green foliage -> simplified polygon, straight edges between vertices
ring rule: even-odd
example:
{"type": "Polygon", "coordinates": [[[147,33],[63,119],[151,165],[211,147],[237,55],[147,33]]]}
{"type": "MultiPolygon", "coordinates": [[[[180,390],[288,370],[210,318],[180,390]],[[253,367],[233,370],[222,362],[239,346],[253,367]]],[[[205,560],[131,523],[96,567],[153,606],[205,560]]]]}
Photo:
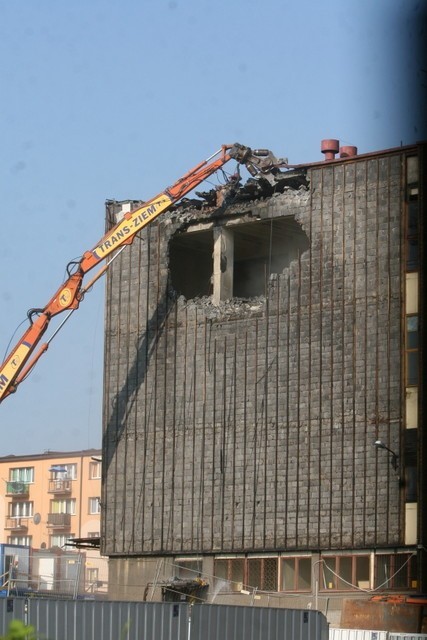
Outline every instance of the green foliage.
{"type": "Polygon", "coordinates": [[[121,633],[121,640],[124,640],[126,637],[131,625],[130,626],[130,621],[127,621],[123,627],[121,633]]]}
{"type": "Polygon", "coordinates": [[[25,625],[22,621],[18,620],[13,620],[9,623],[9,627],[6,635],[0,637],[0,640],[36,640],[35,630],[33,626],[29,625],[25,625]]]}

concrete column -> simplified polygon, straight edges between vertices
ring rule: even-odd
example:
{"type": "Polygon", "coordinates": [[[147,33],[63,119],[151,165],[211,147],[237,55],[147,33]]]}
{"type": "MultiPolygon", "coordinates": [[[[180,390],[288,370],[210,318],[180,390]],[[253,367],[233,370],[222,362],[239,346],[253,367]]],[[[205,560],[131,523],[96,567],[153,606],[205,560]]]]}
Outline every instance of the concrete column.
{"type": "Polygon", "coordinates": [[[213,231],[214,244],[213,265],[213,304],[218,305],[220,301],[224,301],[232,298],[233,294],[234,251],[234,236],[232,231],[222,227],[215,227],[213,231]]]}

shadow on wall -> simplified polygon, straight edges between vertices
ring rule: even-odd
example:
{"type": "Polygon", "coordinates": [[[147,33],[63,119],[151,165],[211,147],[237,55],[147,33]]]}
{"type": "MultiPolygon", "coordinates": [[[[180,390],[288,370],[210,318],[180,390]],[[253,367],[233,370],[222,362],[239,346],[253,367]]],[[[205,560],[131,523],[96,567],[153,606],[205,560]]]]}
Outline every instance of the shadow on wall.
{"type": "Polygon", "coordinates": [[[145,379],[149,364],[163,331],[167,319],[175,304],[169,293],[169,283],[167,283],[155,310],[147,323],[145,330],[138,340],[135,355],[132,363],[127,372],[125,381],[113,400],[113,408],[103,435],[103,452],[104,478],[109,468],[115,452],[117,444],[121,438],[129,415],[135,402],[138,391],[145,379]]]}

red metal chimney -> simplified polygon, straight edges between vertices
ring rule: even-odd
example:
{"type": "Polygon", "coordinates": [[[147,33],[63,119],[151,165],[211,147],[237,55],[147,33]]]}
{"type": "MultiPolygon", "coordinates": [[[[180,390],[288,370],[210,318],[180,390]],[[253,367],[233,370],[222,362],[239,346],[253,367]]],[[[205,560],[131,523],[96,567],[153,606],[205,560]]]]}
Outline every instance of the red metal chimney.
{"type": "Polygon", "coordinates": [[[345,158],[357,156],[358,151],[356,146],[344,146],[340,147],[340,156],[341,158],[345,158]]]}
{"type": "Polygon", "coordinates": [[[339,150],[339,140],[333,139],[326,139],[321,141],[321,151],[325,156],[325,161],[334,160],[336,154],[339,150]]]}

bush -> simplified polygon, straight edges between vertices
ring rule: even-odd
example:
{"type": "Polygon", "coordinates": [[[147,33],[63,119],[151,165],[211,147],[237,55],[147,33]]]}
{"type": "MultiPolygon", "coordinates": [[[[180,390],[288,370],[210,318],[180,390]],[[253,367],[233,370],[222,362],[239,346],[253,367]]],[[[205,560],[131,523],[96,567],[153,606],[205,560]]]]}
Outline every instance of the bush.
{"type": "Polygon", "coordinates": [[[22,621],[18,620],[12,620],[9,624],[8,630],[6,635],[0,637],[0,640],[36,640],[35,630],[33,626],[29,625],[25,625],[22,621]]]}

